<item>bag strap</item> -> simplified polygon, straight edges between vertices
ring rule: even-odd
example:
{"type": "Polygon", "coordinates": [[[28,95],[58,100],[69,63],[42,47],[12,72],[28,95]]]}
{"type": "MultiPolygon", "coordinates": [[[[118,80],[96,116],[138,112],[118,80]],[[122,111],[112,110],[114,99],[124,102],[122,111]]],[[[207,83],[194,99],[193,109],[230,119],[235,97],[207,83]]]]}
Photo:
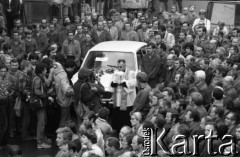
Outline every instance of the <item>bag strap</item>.
{"type": "Polygon", "coordinates": [[[79,91],[80,95],[79,99],[81,102],[81,93],[83,86],[87,83],[83,83],[80,88],[80,93],[79,91]]]}

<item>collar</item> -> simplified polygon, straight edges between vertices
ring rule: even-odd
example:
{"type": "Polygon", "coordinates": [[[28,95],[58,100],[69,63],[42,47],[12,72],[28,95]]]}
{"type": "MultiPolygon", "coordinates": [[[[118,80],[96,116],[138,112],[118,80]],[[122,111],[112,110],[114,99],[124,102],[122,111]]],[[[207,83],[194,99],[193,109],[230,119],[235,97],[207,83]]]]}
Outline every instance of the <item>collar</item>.
{"type": "Polygon", "coordinates": [[[108,122],[106,120],[99,117],[98,118],[99,120],[103,122],[108,122]]]}

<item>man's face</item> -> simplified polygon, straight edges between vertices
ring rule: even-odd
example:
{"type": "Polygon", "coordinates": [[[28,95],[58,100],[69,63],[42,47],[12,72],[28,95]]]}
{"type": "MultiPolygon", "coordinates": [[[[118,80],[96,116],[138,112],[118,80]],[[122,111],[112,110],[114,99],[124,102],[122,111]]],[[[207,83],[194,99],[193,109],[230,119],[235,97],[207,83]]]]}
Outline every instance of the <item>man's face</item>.
{"type": "Polygon", "coordinates": [[[77,29],[77,33],[80,34],[83,32],[82,26],[78,26],[77,29]]]}
{"type": "Polygon", "coordinates": [[[183,14],[186,15],[187,15],[189,11],[187,7],[184,7],[183,10],[183,14]]]}
{"type": "Polygon", "coordinates": [[[225,121],[225,125],[229,126],[232,125],[232,114],[230,113],[226,116],[225,121]]]}
{"type": "Polygon", "coordinates": [[[216,119],[216,113],[215,112],[216,108],[214,106],[211,110],[210,115],[210,117],[214,119],[215,117],[216,119]]]}
{"type": "Polygon", "coordinates": [[[55,26],[54,25],[50,25],[49,27],[51,32],[55,31],[55,26]]]}
{"type": "Polygon", "coordinates": [[[125,24],[125,29],[126,31],[130,31],[131,29],[130,24],[125,24]]]}
{"type": "Polygon", "coordinates": [[[85,145],[89,142],[89,139],[84,135],[82,135],[80,141],[81,139],[81,143],[85,145]]]}
{"type": "Polygon", "coordinates": [[[21,24],[21,21],[19,20],[16,21],[16,25],[18,28],[21,24]]]}
{"type": "Polygon", "coordinates": [[[192,121],[191,120],[190,118],[191,112],[192,111],[188,111],[186,115],[185,116],[185,120],[188,122],[192,121]]]}
{"type": "Polygon", "coordinates": [[[236,38],[235,37],[232,41],[232,45],[234,46],[238,46],[239,42],[238,44],[238,39],[236,38]]]}
{"type": "Polygon", "coordinates": [[[180,64],[179,60],[177,60],[173,62],[175,63],[175,67],[177,70],[180,66],[180,64]]]}
{"type": "Polygon", "coordinates": [[[211,130],[214,130],[214,127],[211,125],[206,125],[205,128],[205,136],[208,136],[210,134],[211,130]]]}
{"type": "MultiPolygon", "coordinates": [[[[140,17],[140,22],[141,22],[145,21],[145,17],[141,16],[143,17],[140,17]]],[[[154,19],[153,18],[153,20],[154,20],[154,19]]]]}
{"type": "Polygon", "coordinates": [[[197,78],[197,75],[195,75],[194,78],[195,83],[198,84],[202,81],[201,80],[198,76],[197,78]]]}
{"type": "Polygon", "coordinates": [[[173,13],[177,12],[176,11],[176,7],[174,6],[172,6],[171,11],[173,13]]]}
{"type": "Polygon", "coordinates": [[[138,137],[136,136],[134,136],[132,140],[132,144],[131,144],[133,151],[138,151],[140,148],[137,141],[138,137]]]}
{"type": "Polygon", "coordinates": [[[236,137],[239,141],[240,139],[240,128],[237,128],[236,131],[236,137]]]}
{"type": "Polygon", "coordinates": [[[81,23],[80,22],[80,18],[76,17],[78,18],[75,18],[74,22],[77,24],[81,23]]]}
{"type": "Polygon", "coordinates": [[[164,98],[163,99],[170,101],[172,100],[171,96],[169,95],[168,91],[163,91],[162,94],[164,98]]]}
{"type": "Polygon", "coordinates": [[[161,36],[160,35],[156,35],[155,38],[156,44],[160,44],[162,40],[161,41],[161,36]]]}
{"type": "Polygon", "coordinates": [[[55,17],[53,20],[53,24],[57,24],[58,21],[55,17]]]}
{"type": "Polygon", "coordinates": [[[17,63],[12,62],[10,66],[11,66],[11,70],[13,71],[17,71],[19,67],[19,64],[17,63]]]}
{"type": "Polygon", "coordinates": [[[32,34],[27,34],[26,38],[27,36],[27,39],[31,39],[32,38],[32,34]]]}
{"type": "Polygon", "coordinates": [[[204,70],[205,70],[205,61],[203,60],[201,60],[199,64],[201,69],[204,70]]]}
{"type": "Polygon", "coordinates": [[[121,19],[127,18],[127,14],[125,13],[121,13],[121,19]]]}
{"type": "Polygon", "coordinates": [[[118,62],[118,69],[119,71],[123,71],[123,73],[126,69],[126,64],[124,62],[120,62],[119,64],[118,62]]]}
{"type": "Polygon", "coordinates": [[[211,40],[209,43],[210,45],[211,50],[212,49],[216,48],[216,41],[215,40],[211,40]]]}
{"type": "Polygon", "coordinates": [[[186,40],[188,42],[192,42],[193,40],[193,39],[192,35],[187,35],[186,40]]]}
{"type": "Polygon", "coordinates": [[[86,40],[87,42],[91,42],[92,40],[91,36],[88,34],[86,36],[86,40]]]}
{"type": "Polygon", "coordinates": [[[74,38],[74,34],[72,33],[68,33],[68,40],[72,41],[74,38]]]}
{"type": "Polygon", "coordinates": [[[172,66],[173,64],[173,58],[170,54],[167,58],[167,64],[168,66],[172,66]]]}
{"type": "Polygon", "coordinates": [[[182,29],[186,31],[188,28],[187,22],[186,24],[185,22],[182,26],[182,29]]]}
{"type": "Polygon", "coordinates": [[[137,16],[138,20],[142,15],[142,13],[138,13],[137,16]]]}
{"type": "Polygon", "coordinates": [[[107,24],[109,28],[111,28],[113,24],[112,25],[112,21],[107,21],[107,24]]]}
{"type": "Polygon", "coordinates": [[[6,68],[2,68],[1,70],[0,68],[1,77],[4,78],[6,77],[7,73],[7,69],[6,68]]]}
{"type": "Polygon", "coordinates": [[[195,9],[195,7],[194,6],[190,6],[189,11],[193,12],[195,9]]]}
{"type": "Polygon", "coordinates": [[[201,57],[202,55],[202,48],[201,47],[197,47],[195,51],[195,56],[197,57],[201,57]]]}
{"type": "Polygon", "coordinates": [[[95,20],[97,19],[97,14],[93,13],[95,14],[92,14],[92,19],[95,20]]]}
{"type": "Polygon", "coordinates": [[[171,112],[167,112],[165,119],[167,124],[173,123],[172,122],[171,112]]]}
{"type": "Polygon", "coordinates": [[[19,40],[19,34],[17,33],[13,33],[13,36],[14,40],[19,40]]]}
{"type": "Polygon", "coordinates": [[[153,22],[153,27],[154,29],[158,29],[158,21],[154,21],[156,22],[153,22]]]}
{"type": "Polygon", "coordinates": [[[204,33],[203,32],[202,28],[200,28],[198,29],[197,30],[198,37],[199,35],[200,37],[203,36],[204,33]]]}
{"type": "Polygon", "coordinates": [[[59,133],[57,134],[56,143],[58,147],[59,147],[63,146],[65,142],[64,141],[63,137],[63,133],[59,133]]]}
{"type": "Polygon", "coordinates": [[[86,33],[88,32],[88,27],[83,27],[83,32],[86,33]]]}
{"type": "Polygon", "coordinates": [[[122,140],[123,138],[127,133],[128,132],[126,128],[124,126],[120,131],[119,135],[119,139],[122,140]]]}
{"type": "Polygon", "coordinates": [[[103,26],[104,28],[103,22],[98,22],[98,28],[99,30],[103,30],[103,26]]]}
{"type": "Polygon", "coordinates": [[[147,49],[147,53],[148,55],[152,55],[153,54],[153,50],[152,46],[148,46],[147,49]]]}

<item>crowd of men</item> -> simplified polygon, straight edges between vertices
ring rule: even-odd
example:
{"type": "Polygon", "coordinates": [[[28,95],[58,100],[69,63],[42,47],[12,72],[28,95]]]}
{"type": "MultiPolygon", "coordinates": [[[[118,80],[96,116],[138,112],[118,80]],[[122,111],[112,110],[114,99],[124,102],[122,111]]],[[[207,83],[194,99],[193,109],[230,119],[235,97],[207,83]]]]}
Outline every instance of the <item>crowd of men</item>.
{"type": "MultiPolygon", "coordinates": [[[[151,17],[148,12],[136,11],[124,11],[120,13],[112,9],[107,20],[103,15],[95,13],[88,15],[83,19],[76,15],[72,23],[69,17],[65,17],[62,25],[59,24],[58,19],[54,17],[50,23],[45,19],[34,25],[23,25],[20,19],[14,19],[15,27],[9,31],[6,27],[0,28],[0,40],[1,44],[0,61],[0,150],[4,150],[9,138],[21,135],[23,141],[28,140],[37,140],[37,149],[51,149],[53,144],[46,132],[51,132],[50,128],[56,127],[53,132],[57,134],[56,143],[59,148],[58,157],[102,157],[106,156],[115,157],[123,157],[144,156],[144,138],[143,129],[150,128],[158,128],[157,135],[161,134],[163,130],[168,130],[166,137],[163,142],[166,148],[157,147],[155,156],[171,156],[162,149],[170,148],[183,141],[174,138],[179,134],[184,135],[191,144],[194,135],[218,135],[210,147],[221,155],[230,151],[228,150],[239,150],[240,128],[239,120],[240,106],[240,30],[234,27],[226,27],[224,21],[219,21],[218,26],[211,31],[211,21],[206,18],[206,10],[202,9],[197,14],[194,6],[184,7],[180,14],[174,5],[170,12],[165,12],[151,17]],[[100,42],[119,40],[147,42],[145,53],[141,58],[139,65],[140,72],[136,74],[127,67],[126,59],[122,58],[118,60],[111,86],[113,90],[113,106],[102,104],[101,99],[104,94],[104,88],[92,69],[83,68],[79,69],[89,49],[100,42]],[[234,148],[230,146],[218,148],[229,140],[221,140],[224,135],[232,135],[234,148]],[[78,71],[78,78],[77,82],[72,83],[71,78],[78,71]],[[124,79],[119,81],[120,74],[124,79]]],[[[202,139],[198,144],[199,156],[210,157],[207,141],[202,139]]],[[[18,146],[16,150],[11,152],[12,156],[23,153],[18,146]]],[[[175,149],[173,153],[182,152],[183,147],[175,149]]],[[[188,150],[192,151],[194,146],[190,144],[188,150]]]]}

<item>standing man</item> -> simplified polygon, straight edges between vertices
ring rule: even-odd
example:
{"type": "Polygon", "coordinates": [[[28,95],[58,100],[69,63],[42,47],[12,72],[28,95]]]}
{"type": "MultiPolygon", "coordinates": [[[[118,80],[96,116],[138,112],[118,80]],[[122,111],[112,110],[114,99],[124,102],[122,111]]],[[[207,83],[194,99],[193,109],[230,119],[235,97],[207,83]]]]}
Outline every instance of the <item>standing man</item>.
{"type": "Polygon", "coordinates": [[[113,25],[113,20],[111,19],[107,19],[108,30],[112,38],[112,40],[118,40],[118,33],[119,35],[118,28],[114,26],[113,25]]]}
{"type": "Polygon", "coordinates": [[[69,59],[75,60],[75,61],[79,67],[80,65],[80,59],[81,53],[81,49],[79,41],[74,39],[74,34],[73,32],[69,32],[67,33],[68,37],[63,43],[62,48],[62,54],[63,54],[69,59]]]}
{"type": "Polygon", "coordinates": [[[155,88],[155,87],[158,82],[158,77],[160,64],[160,60],[158,56],[156,55],[155,51],[156,47],[155,44],[151,43],[150,42],[147,46],[147,54],[143,57],[142,62],[142,71],[146,73],[148,76],[148,82],[151,87],[151,88],[155,88]]]}
{"type": "Polygon", "coordinates": [[[20,8],[21,8],[20,4],[20,0],[4,0],[3,4],[3,8],[4,8],[7,21],[8,34],[11,34],[11,31],[14,27],[14,20],[19,18],[20,14],[20,8]]]}
{"type": "Polygon", "coordinates": [[[131,70],[126,67],[126,61],[123,59],[119,59],[117,63],[118,63],[118,68],[114,73],[113,80],[111,84],[111,85],[114,89],[113,96],[113,128],[114,128],[119,132],[122,127],[126,125],[130,126],[130,112],[132,109],[133,104],[136,96],[136,88],[135,90],[136,79],[135,72],[131,70]]]}
{"type": "Polygon", "coordinates": [[[131,114],[137,112],[141,112],[144,120],[145,116],[146,117],[150,109],[150,105],[148,105],[149,99],[149,92],[151,91],[151,87],[149,86],[147,82],[148,82],[148,77],[146,73],[144,72],[139,72],[137,75],[137,83],[139,92],[138,93],[135,100],[134,99],[133,107],[133,111],[132,109],[131,114]]]}

